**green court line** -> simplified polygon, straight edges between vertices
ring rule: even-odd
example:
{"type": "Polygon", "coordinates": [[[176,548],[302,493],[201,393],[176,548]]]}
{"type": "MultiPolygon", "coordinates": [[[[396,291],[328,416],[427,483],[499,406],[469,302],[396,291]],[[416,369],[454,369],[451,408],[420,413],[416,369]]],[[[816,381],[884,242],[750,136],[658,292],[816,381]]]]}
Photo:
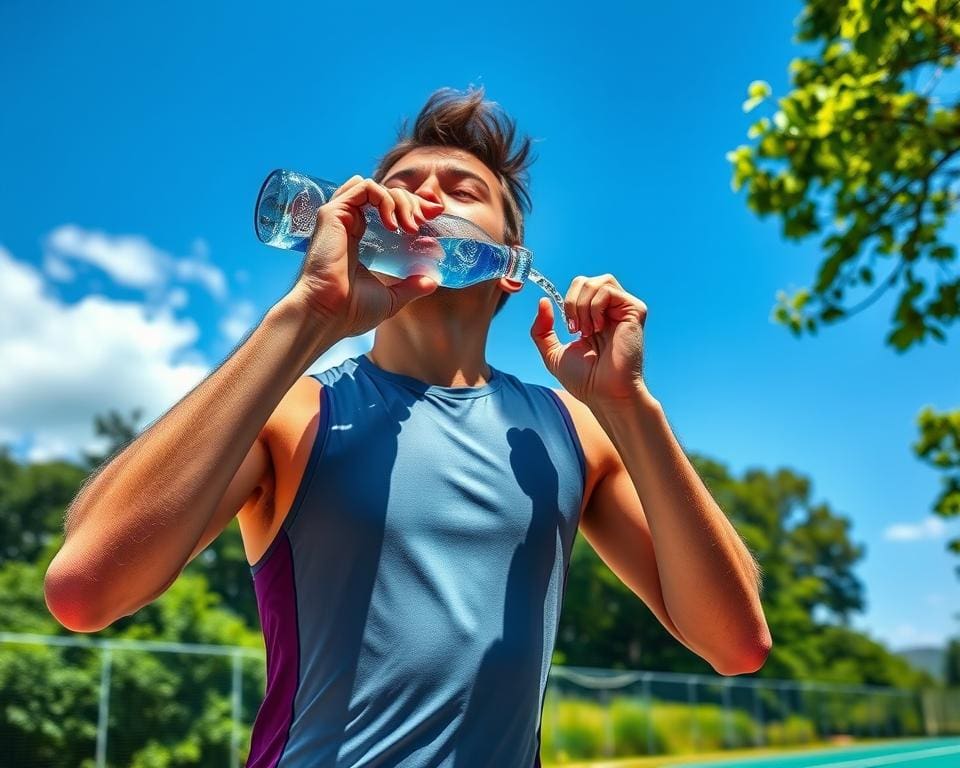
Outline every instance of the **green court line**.
{"type": "Polygon", "coordinates": [[[878,768],[882,766],[904,766],[922,762],[924,768],[952,768],[960,763],[960,739],[925,739],[891,743],[869,747],[846,747],[756,759],[739,759],[734,762],[729,761],[685,762],[677,764],[677,768],[792,768],[878,768]]]}
{"type": "Polygon", "coordinates": [[[545,763],[546,768],[683,768],[879,768],[883,766],[908,766],[916,763],[922,768],[955,768],[960,765],[960,738],[917,738],[913,739],[865,739],[852,746],[832,746],[826,743],[808,747],[785,747],[780,749],[764,747],[699,754],[667,755],[609,759],[559,764],[545,763]]]}

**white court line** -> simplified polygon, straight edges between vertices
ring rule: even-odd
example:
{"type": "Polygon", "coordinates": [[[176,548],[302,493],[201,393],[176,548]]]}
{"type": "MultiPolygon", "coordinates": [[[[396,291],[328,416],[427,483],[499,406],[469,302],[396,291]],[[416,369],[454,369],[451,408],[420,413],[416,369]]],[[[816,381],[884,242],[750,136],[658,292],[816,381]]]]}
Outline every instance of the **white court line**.
{"type": "Polygon", "coordinates": [[[923,759],[953,754],[960,754],[960,746],[948,746],[904,753],[897,755],[891,755],[827,763],[816,763],[810,764],[811,768],[869,768],[875,766],[890,765],[907,762],[919,759],[923,759]]]}

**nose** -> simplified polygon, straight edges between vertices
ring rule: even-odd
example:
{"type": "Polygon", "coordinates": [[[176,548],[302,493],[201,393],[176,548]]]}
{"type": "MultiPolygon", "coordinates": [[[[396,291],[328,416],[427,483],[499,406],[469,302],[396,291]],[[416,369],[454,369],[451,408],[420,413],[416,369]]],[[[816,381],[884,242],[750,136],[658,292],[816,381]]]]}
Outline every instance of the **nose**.
{"type": "Polygon", "coordinates": [[[436,190],[436,180],[431,176],[430,178],[426,179],[414,193],[415,194],[429,201],[436,203],[441,203],[443,202],[436,190]]]}

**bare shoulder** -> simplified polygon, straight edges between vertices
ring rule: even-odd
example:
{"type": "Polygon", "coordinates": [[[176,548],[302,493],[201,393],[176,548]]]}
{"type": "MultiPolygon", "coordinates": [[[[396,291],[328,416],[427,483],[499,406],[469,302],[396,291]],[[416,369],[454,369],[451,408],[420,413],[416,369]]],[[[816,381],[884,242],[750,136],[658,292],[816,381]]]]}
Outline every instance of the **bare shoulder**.
{"type": "Polygon", "coordinates": [[[303,375],[293,384],[278,404],[260,433],[260,438],[268,448],[272,469],[255,503],[243,507],[240,523],[249,559],[252,564],[264,553],[276,535],[291,507],[307,464],[320,421],[321,400],[320,396],[321,382],[309,375],[303,375]]]}
{"type": "Polygon", "coordinates": [[[304,463],[320,422],[321,400],[320,393],[322,386],[320,381],[309,375],[303,375],[292,385],[276,408],[261,432],[261,437],[269,448],[279,482],[282,475],[289,475],[291,467],[304,463]]]}
{"type": "Polygon", "coordinates": [[[299,377],[286,393],[271,415],[261,431],[261,437],[269,445],[293,425],[298,422],[304,414],[318,409],[320,399],[319,395],[322,384],[315,378],[306,374],[299,377]]]}
{"type": "Polygon", "coordinates": [[[588,506],[590,497],[602,476],[612,468],[616,460],[616,448],[588,406],[563,388],[551,388],[564,404],[569,412],[583,450],[587,469],[587,478],[582,511],[588,506]]]}

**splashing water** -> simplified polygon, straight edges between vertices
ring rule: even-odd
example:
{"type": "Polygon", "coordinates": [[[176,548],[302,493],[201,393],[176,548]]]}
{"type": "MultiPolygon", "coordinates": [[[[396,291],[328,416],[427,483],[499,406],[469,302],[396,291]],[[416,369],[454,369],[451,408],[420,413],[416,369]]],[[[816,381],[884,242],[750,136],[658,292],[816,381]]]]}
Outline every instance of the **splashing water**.
{"type": "Polygon", "coordinates": [[[563,325],[566,326],[567,321],[564,309],[564,302],[563,298],[551,281],[547,278],[535,268],[531,267],[529,272],[528,279],[541,287],[554,301],[559,309],[563,325]]]}

